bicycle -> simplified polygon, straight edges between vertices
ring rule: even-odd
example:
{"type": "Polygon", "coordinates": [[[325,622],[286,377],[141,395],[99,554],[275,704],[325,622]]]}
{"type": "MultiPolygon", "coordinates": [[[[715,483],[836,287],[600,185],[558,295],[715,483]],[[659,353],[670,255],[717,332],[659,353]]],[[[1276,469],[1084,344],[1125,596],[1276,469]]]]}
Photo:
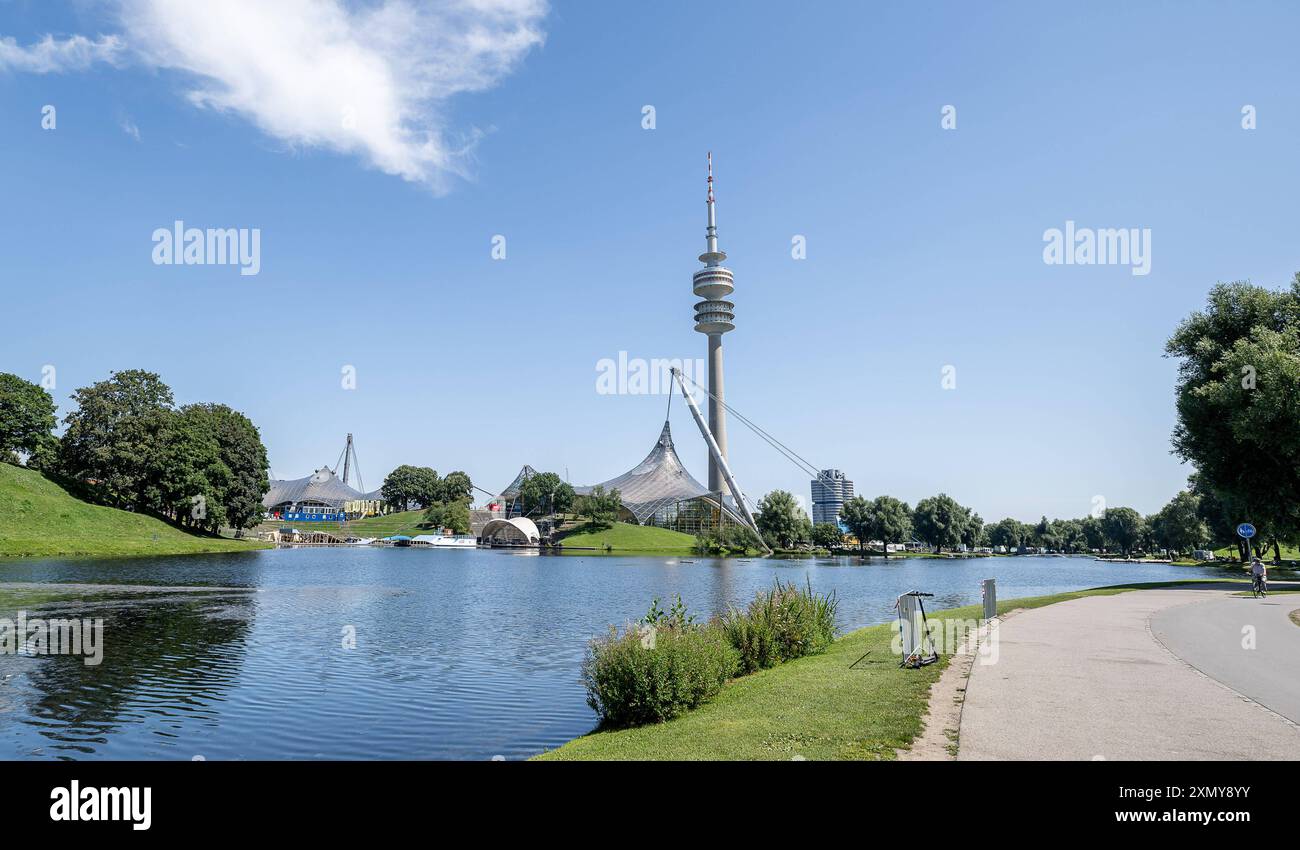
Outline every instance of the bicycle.
{"type": "Polygon", "coordinates": [[[1267,582],[1263,576],[1254,576],[1252,582],[1252,593],[1254,598],[1267,597],[1267,582]]]}

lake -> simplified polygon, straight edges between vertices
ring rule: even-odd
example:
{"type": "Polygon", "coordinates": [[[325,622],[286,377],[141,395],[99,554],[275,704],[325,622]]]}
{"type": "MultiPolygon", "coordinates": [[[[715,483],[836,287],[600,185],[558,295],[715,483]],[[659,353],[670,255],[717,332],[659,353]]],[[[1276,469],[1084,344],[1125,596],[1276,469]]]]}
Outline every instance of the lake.
{"type": "Polygon", "coordinates": [[[594,720],[578,678],[586,641],[609,626],[641,618],[655,596],[667,607],[677,593],[701,619],[731,603],[743,603],[778,578],[837,593],[843,630],[889,621],[895,596],[913,589],[934,593],[933,610],[978,602],[982,578],[996,578],[1001,600],[1118,583],[1222,575],[1217,570],[1163,565],[1099,563],[1090,559],[1025,557],[960,560],[831,558],[791,560],[552,555],[506,551],[369,548],[316,548],[168,558],[0,562],[0,592],[58,593],[55,599],[24,606],[29,616],[104,618],[104,658],[98,666],[85,666],[81,657],[0,655],[0,758],[133,759],[522,759],[591,730],[594,720]]]}

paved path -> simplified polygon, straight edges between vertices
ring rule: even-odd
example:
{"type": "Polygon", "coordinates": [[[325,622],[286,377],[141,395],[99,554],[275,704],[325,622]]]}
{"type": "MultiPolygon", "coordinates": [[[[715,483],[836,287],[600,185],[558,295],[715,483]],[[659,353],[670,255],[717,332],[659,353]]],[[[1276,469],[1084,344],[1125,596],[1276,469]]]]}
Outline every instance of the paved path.
{"type": "Polygon", "coordinates": [[[1300,609],[1300,594],[1272,594],[1261,600],[1231,596],[1157,611],[1151,619],[1151,631],[1164,646],[1200,671],[1300,725],[1300,628],[1289,620],[1289,612],[1300,609]],[[1246,642],[1253,638],[1253,647],[1248,648],[1246,642]]]}
{"type": "MultiPolygon", "coordinates": [[[[1240,623],[1229,605],[1254,601],[1232,599],[1226,590],[1168,589],[1089,597],[1022,612],[999,625],[996,663],[974,666],[968,683],[960,728],[959,759],[1142,759],[1300,759],[1300,727],[1194,668],[1174,653],[1187,652],[1208,664],[1219,664],[1233,652],[1221,646],[1232,629],[1240,643],[1240,623]],[[1198,609],[1206,606],[1206,629],[1197,633],[1198,609]],[[1152,618],[1170,643],[1168,649],[1152,632],[1152,618]]],[[[1247,691],[1276,678],[1297,678],[1300,657],[1278,646],[1235,680],[1247,691]]],[[[1257,633],[1271,648],[1283,633],[1260,615],[1257,633]]],[[[1300,595],[1275,595],[1281,615],[1300,604],[1300,595]]],[[[1278,686],[1284,708],[1290,686],[1278,686]]],[[[1271,690],[1256,698],[1278,700],[1279,694],[1271,690]]]]}

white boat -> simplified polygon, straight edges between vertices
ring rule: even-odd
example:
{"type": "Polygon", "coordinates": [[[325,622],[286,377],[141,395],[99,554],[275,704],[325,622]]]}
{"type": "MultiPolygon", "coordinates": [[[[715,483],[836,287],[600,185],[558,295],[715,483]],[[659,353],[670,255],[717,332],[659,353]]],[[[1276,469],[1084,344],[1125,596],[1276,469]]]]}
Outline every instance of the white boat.
{"type": "Polygon", "coordinates": [[[374,542],[374,538],[356,537],[349,537],[344,542],[348,545],[361,546],[370,544],[374,542]]]}
{"type": "Polygon", "coordinates": [[[466,535],[426,534],[414,536],[410,541],[411,545],[424,545],[438,547],[473,548],[478,544],[474,536],[466,535]]]}

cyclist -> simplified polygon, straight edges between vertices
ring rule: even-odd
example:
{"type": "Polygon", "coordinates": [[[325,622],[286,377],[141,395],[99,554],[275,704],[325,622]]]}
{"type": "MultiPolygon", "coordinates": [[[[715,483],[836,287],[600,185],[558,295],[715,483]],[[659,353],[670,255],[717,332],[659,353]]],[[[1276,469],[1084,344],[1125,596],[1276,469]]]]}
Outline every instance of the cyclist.
{"type": "Polygon", "coordinates": [[[1252,582],[1252,590],[1257,593],[1267,594],[1267,569],[1263,562],[1256,556],[1253,560],[1251,568],[1252,582]]]}

